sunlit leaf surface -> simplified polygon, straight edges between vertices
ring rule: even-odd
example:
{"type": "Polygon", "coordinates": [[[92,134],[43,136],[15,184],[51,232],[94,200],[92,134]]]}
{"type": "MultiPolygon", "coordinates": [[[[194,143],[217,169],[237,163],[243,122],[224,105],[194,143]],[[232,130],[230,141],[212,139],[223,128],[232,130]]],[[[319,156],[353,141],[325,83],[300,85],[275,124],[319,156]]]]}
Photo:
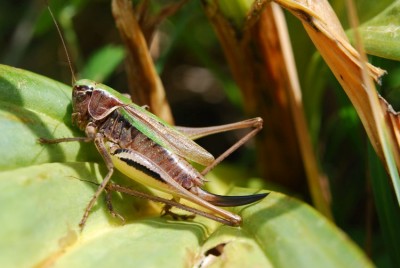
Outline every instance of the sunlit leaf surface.
{"type": "Polygon", "coordinates": [[[360,26],[360,33],[363,39],[363,44],[368,54],[370,54],[394,60],[400,60],[400,48],[399,44],[400,40],[400,1],[396,1],[375,17],[360,26]]]}
{"type": "MultiPolygon", "coordinates": [[[[353,243],[338,229],[308,205],[278,193],[273,193],[257,204],[233,209],[245,219],[241,228],[224,226],[198,217],[192,222],[174,221],[159,217],[158,212],[149,202],[115,194],[113,199],[116,210],[126,218],[126,225],[121,225],[120,221],[111,217],[102,199],[95,205],[84,230],[80,233],[77,225],[88,202],[97,187],[88,181],[100,182],[107,171],[91,144],[40,145],[35,141],[39,137],[65,137],[73,135],[83,135],[70,125],[70,88],[51,80],[22,70],[0,65],[0,128],[2,132],[0,170],[0,202],[2,206],[0,217],[0,267],[30,267],[34,266],[73,267],[219,267],[223,265],[234,267],[370,267],[370,262],[353,243]]],[[[232,193],[253,193],[257,190],[235,189],[232,193]]],[[[130,183],[121,175],[116,175],[114,179],[121,183],[130,183]]]]}

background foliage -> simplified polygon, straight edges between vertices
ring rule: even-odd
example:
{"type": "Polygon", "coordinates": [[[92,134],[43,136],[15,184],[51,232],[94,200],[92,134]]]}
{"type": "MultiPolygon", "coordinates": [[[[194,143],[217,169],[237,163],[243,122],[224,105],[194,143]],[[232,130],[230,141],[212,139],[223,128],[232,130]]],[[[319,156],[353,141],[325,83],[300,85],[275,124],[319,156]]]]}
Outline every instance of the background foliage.
{"type": "MultiPolygon", "coordinates": [[[[347,97],[329,70],[321,60],[299,22],[291,14],[286,14],[289,29],[303,92],[303,98],[312,137],[320,159],[320,163],[329,180],[332,196],[332,206],[335,224],[349,235],[372,259],[376,265],[383,267],[395,266],[396,258],[390,259],[393,249],[384,237],[400,237],[394,227],[382,225],[376,207],[386,208],[393,200],[385,202],[384,198],[391,189],[377,186],[375,181],[370,181],[370,169],[374,167],[373,172],[384,173],[372,151],[358,117],[347,97]]],[[[163,23],[160,27],[152,53],[157,60],[156,65],[162,79],[177,125],[200,126],[228,123],[244,118],[241,95],[231,77],[218,41],[198,1],[189,1],[178,13],[163,23]]],[[[96,79],[122,91],[126,88],[123,60],[124,51],[111,14],[109,1],[102,0],[88,1],[52,1],[50,4],[62,28],[77,71],[81,77],[96,79]]],[[[42,1],[6,1],[0,11],[0,63],[32,71],[70,85],[71,78],[59,37],[42,1]]],[[[395,56],[398,52],[394,50],[392,60],[371,56],[370,62],[388,71],[379,90],[395,108],[400,107],[400,67],[395,56]]],[[[369,21],[395,1],[372,1],[358,0],[357,5],[361,23],[369,21]]],[[[256,159],[248,148],[231,156],[224,168],[231,170],[230,164],[239,163],[246,177],[256,176],[254,169],[256,159]]],[[[238,137],[229,134],[221,136],[208,138],[200,143],[217,156],[238,137]]],[[[344,1],[330,1],[344,26],[348,26],[344,1]]],[[[398,223],[398,207],[395,207],[385,222],[398,223]]],[[[304,191],[297,192],[287,191],[306,201],[310,198],[304,191]]],[[[161,3],[154,2],[152,6],[154,12],[160,9],[161,3]]],[[[278,185],[268,185],[269,189],[286,190],[278,185]]],[[[242,185],[247,186],[252,183],[257,187],[262,183],[256,180],[242,185]]]]}

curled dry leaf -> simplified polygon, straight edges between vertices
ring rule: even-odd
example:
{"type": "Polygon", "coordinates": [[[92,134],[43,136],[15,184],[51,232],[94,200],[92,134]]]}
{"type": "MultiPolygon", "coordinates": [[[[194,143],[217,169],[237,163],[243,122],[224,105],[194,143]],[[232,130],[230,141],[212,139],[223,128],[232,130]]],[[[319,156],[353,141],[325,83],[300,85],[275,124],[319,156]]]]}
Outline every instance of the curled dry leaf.
{"type": "MultiPolygon", "coordinates": [[[[322,56],[336,77],[350,99],[359,115],[374,148],[382,160],[385,159],[382,146],[382,141],[380,138],[378,126],[380,126],[379,122],[376,122],[376,118],[382,118],[386,115],[386,110],[379,109],[379,113],[378,117],[374,117],[373,113],[376,108],[371,101],[369,94],[377,94],[374,92],[370,92],[363,78],[363,63],[359,53],[349,42],[339,21],[336,15],[329,4],[326,0],[313,1],[307,0],[276,0],[275,2],[287,9],[301,20],[307,32],[322,56]]],[[[369,75],[375,82],[380,83],[380,77],[386,72],[366,62],[365,66],[369,75]]],[[[399,151],[395,150],[395,158],[398,158],[399,151]]]]}
{"type": "MultiPolygon", "coordinates": [[[[398,152],[400,149],[400,123],[399,112],[394,111],[393,107],[381,96],[379,96],[379,100],[383,111],[384,111],[385,116],[386,124],[389,130],[393,140],[398,152]]],[[[399,157],[395,153],[395,158],[397,166],[399,167],[400,165],[400,161],[399,157]]]]}

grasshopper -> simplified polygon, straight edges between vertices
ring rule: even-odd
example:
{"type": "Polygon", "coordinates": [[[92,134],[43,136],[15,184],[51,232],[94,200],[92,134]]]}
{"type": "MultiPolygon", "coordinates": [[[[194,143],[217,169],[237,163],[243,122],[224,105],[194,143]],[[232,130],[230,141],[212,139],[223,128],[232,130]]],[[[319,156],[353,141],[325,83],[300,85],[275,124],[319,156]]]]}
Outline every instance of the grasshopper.
{"type": "MultiPolygon", "coordinates": [[[[263,120],[259,117],[235,123],[225,125],[201,128],[173,127],[148,111],[147,107],[138,106],[127,97],[107,86],[87,79],[80,79],[73,84],[72,95],[72,121],[81,130],[85,132],[86,136],[54,139],[39,138],[40,143],[52,144],[64,142],[93,142],[104,160],[108,171],[106,175],[88,204],[79,225],[83,228],[91,210],[101,193],[105,190],[122,190],[118,188],[108,186],[115,169],[119,170],[128,177],[146,186],[157,189],[172,195],[174,200],[168,200],[144,195],[144,197],[166,203],[164,214],[172,214],[169,210],[172,205],[218,221],[228,225],[237,226],[241,224],[241,217],[221,208],[225,206],[238,206],[253,203],[265,197],[266,193],[243,196],[223,196],[210,193],[201,188],[205,182],[204,175],[235,150],[261,130],[263,120]],[[192,140],[213,134],[244,128],[252,128],[252,130],[216,159],[206,150],[192,140]],[[179,203],[181,197],[211,212],[206,212],[188,207],[179,203]],[[207,167],[201,173],[188,162],[192,161],[207,167]]],[[[49,7],[49,10],[63,43],[73,78],[74,74],[69,56],[60,30],[49,7]]]]}

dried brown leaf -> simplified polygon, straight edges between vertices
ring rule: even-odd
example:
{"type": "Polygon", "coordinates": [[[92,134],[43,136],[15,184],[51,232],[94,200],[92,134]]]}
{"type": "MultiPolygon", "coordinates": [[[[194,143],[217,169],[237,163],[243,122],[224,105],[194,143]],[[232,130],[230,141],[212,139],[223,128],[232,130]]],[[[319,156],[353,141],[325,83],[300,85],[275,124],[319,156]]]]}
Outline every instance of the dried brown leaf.
{"type": "MultiPolygon", "coordinates": [[[[286,0],[276,0],[277,3],[286,8],[301,20],[307,32],[322,56],[340,83],[353,104],[359,115],[374,148],[383,161],[385,158],[383,152],[378,126],[380,125],[375,118],[381,118],[385,115],[379,110],[380,115],[374,117],[374,103],[372,103],[369,95],[368,86],[363,78],[362,69],[363,61],[356,49],[352,47],[347,38],[342,27],[330,5],[326,0],[315,1],[305,0],[292,1],[286,0]]],[[[386,71],[365,62],[368,74],[372,79],[379,83],[379,79],[386,71]]],[[[397,155],[399,150],[396,150],[397,155]]]]}
{"type": "Polygon", "coordinates": [[[307,191],[304,164],[299,147],[298,140],[294,134],[296,131],[289,99],[286,92],[286,88],[288,79],[283,79],[287,73],[284,67],[280,44],[274,20],[270,18],[270,11],[262,8],[254,10],[243,27],[233,23],[231,18],[227,17],[223,12],[224,8],[220,8],[221,1],[202,1],[206,13],[217,34],[224,53],[234,79],[241,90],[246,111],[251,116],[261,116],[264,120],[264,129],[257,137],[258,159],[259,167],[262,175],[265,179],[275,182],[288,188],[299,191],[307,191]]]}
{"type": "Polygon", "coordinates": [[[135,102],[140,105],[149,105],[152,112],[168,122],[173,124],[173,118],[165,93],[163,86],[154,66],[146,41],[137,21],[134,11],[130,2],[126,0],[112,0],[112,11],[123,42],[124,41],[127,52],[126,67],[129,85],[130,94],[135,102]]]}
{"type": "MultiPolygon", "coordinates": [[[[400,113],[395,111],[393,108],[383,97],[379,96],[379,100],[381,105],[382,110],[385,116],[386,125],[390,132],[392,140],[393,140],[397,150],[398,152],[400,149],[400,113]]],[[[394,154],[397,166],[398,167],[400,167],[400,158],[399,160],[398,154],[394,154]]]]}
{"type": "MultiPolygon", "coordinates": [[[[266,57],[265,62],[270,59],[271,54],[280,54],[274,56],[281,59],[274,64],[280,71],[280,75],[278,79],[282,81],[287,81],[281,89],[287,96],[291,109],[293,119],[294,127],[296,131],[296,137],[298,141],[307,177],[309,189],[315,207],[328,218],[332,218],[330,207],[330,193],[329,184],[326,177],[319,169],[315,153],[311,141],[307,124],[305,117],[301,91],[297,72],[286,23],[281,9],[277,4],[273,3],[265,8],[260,17],[260,27],[265,24],[271,24],[275,27],[269,27],[268,35],[275,35],[278,39],[276,46],[271,47],[267,46],[260,46],[264,49],[268,49],[270,51],[260,51],[266,57]]],[[[268,41],[264,40],[265,45],[268,41]]],[[[268,34],[264,33],[263,36],[268,34]]]]}

